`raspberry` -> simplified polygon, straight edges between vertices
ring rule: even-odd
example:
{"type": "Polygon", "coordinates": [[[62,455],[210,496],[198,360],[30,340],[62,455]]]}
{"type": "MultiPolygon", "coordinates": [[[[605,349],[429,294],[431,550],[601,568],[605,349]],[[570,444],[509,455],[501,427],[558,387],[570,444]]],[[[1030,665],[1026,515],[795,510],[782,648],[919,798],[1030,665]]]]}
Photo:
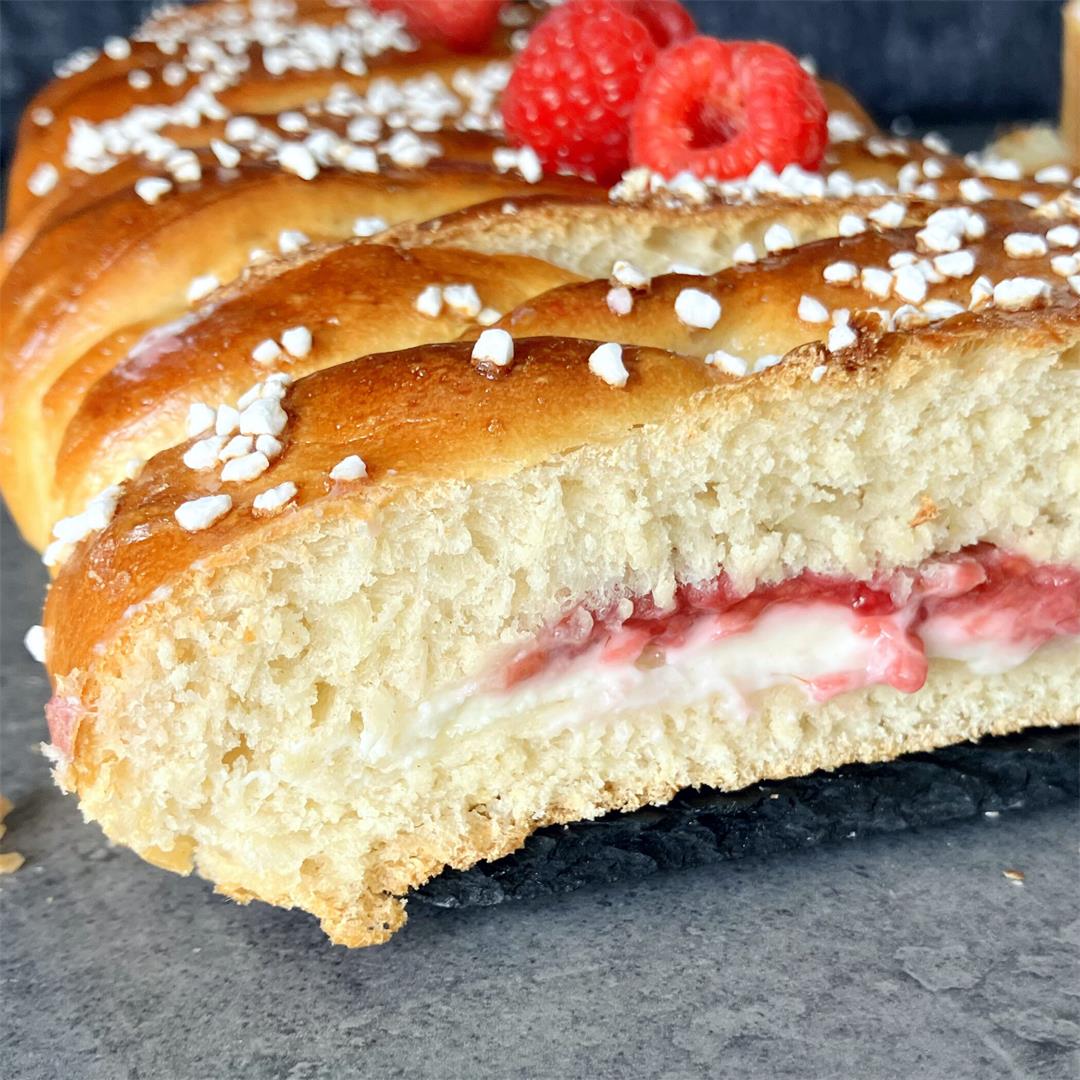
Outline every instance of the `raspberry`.
{"type": "Polygon", "coordinates": [[[610,184],[625,170],[628,158],[628,121],[642,78],[659,54],[653,34],[671,35],[677,17],[668,9],[679,7],[671,0],[662,0],[647,20],[637,17],[637,8],[652,6],[649,0],[573,0],[549,13],[533,30],[517,61],[503,96],[501,108],[507,134],[513,143],[531,145],[546,168],[568,170],[610,184]]]}
{"type": "Polygon", "coordinates": [[[665,50],[644,80],[631,120],[631,159],[635,165],[643,165],[669,177],[685,170],[703,178],[731,179],[747,175],[763,160],[778,171],[792,162],[810,171],[819,167],[827,144],[827,109],[816,83],[789,52],[769,43],[725,42],[697,36],[665,50]]]}
{"type": "Polygon", "coordinates": [[[629,9],[631,14],[645,24],[657,46],[662,49],[693,36],[696,28],[692,16],[677,0],[616,0],[624,7],[629,9]]]}
{"type": "Polygon", "coordinates": [[[369,6],[380,13],[397,12],[404,17],[408,31],[421,41],[431,41],[443,44],[454,51],[465,52],[480,51],[489,45],[498,23],[498,16],[503,0],[369,0],[369,6]]]}

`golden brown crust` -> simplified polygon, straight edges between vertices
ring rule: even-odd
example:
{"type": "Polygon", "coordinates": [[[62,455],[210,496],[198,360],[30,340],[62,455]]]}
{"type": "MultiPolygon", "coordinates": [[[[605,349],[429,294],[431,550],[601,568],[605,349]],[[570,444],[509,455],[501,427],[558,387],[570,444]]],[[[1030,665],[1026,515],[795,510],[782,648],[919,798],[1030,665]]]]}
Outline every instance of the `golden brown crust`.
{"type": "MultiPolygon", "coordinates": [[[[814,241],[750,265],[735,266],[710,276],[667,275],[654,279],[647,290],[636,293],[631,315],[616,315],[606,301],[608,282],[598,281],[564,286],[526,302],[498,323],[517,336],[580,334],[598,340],[614,340],[704,357],[720,349],[753,363],[763,356],[782,356],[806,341],[825,340],[832,323],[811,323],[799,317],[800,298],[811,297],[831,312],[843,309],[894,313],[908,302],[894,291],[884,297],[871,295],[858,285],[829,284],[823,277],[823,268],[833,262],[847,261],[859,268],[886,268],[896,251],[918,251],[916,227],[814,241]],[[720,302],[723,313],[713,329],[691,328],[676,315],[675,300],[684,289],[702,290],[720,302]]],[[[967,310],[974,280],[984,274],[994,283],[1016,275],[1039,277],[1052,287],[1052,304],[1074,311],[1080,308],[1080,296],[1049,266],[1055,249],[1039,257],[1018,259],[1008,258],[1003,247],[1005,236],[1034,226],[1043,232],[1045,225],[1019,204],[986,204],[984,214],[992,222],[984,238],[964,245],[974,258],[974,271],[961,277],[949,277],[927,287],[926,299],[951,302],[967,310]]],[[[951,321],[978,322],[975,313],[956,315],[951,321]]],[[[915,217],[925,216],[926,208],[916,208],[915,217]]],[[[1032,322],[1041,315],[1027,313],[1032,322]]]]}
{"type": "Polygon", "coordinates": [[[425,171],[401,170],[386,176],[325,170],[310,182],[268,166],[248,165],[236,170],[208,169],[201,181],[182,187],[151,206],[128,187],[62,221],[41,238],[13,268],[4,285],[2,301],[6,374],[18,377],[39,360],[44,342],[61,341],[70,322],[80,325],[79,343],[58,351],[66,358],[75,354],[82,343],[142,317],[183,303],[184,290],[194,273],[237,263],[242,268],[252,247],[276,248],[277,235],[284,229],[305,231],[313,241],[339,239],[352,235],[352,222],[359,216],[375,216],[391,223],[488,199],[552,190],[569,192],[590,187],[571,178],[553,178],[534,185],[489,170],[433,163],[425,171]],[[119,277],[122,289],[139,279],[140,296],[102,298],[100,313],[91,308],[92,289],[109,290],[110,274],[119,277]],[[178,247],[167,261],[158,257],[164,244],[178,247]],[[74,297],[81,298],[78,312],[67,310],[74,297]]]}
{"type": "MultiPolygon", "coordinates": [[[[67,183],[80,174],[63,166],[72,119],[96,123],[120,118],[135,108],[174,105],[199,85],[199,70],[185,70],[185,78],[175,85],[162,79],[166,66],[185,68],[215,14],[240,5],[202,4],[187,13],[188,29],[176,37],[177,47],[166,52],[150,42],[132,41],[130,55],[117,60],[101,54],[88,69],[51,81],[32,101],[20,125],[17,151],[9,179],[8,225],[17,225],[41,201],[51,206],[65,197],[67,183]],[[43,199],[33,196],[27,185],[32,172],[45,162],[61,169],[61,183],[43,199]],[[151,81],[146,89],[129,84],[130,74],[144,71],[151,81]],[[54,117],[46,126],[34,122],[35,111],[45,109],[54,117]]],[[[366,71],[357,75],[319,58],[314,70],[290,69],[286,78],[268,72],[262,63],[262,49],[253,41],[242,53],[249,66],[239,81],[216,92],[216,101],[232,114],[268,116],[324,99],[335,87],[344,86],[361,93],[377,78],[402,80],[433,72],[448,80],[459,70],[478,69],[494,60],[509,58],[508,33],[501,30],[486,53],[466,56],[429,42],[407,52],[394,48],[366,59],[366,71]]],[[[221,131],[220,121],[200,115],[196,124],[169,125],[160,132],[183,147],[204,146],[221,131]]],[[[310,24],[325,27],[341,26],[347,19],[347,9],[321,0],[302,4],[288,27],[310,24]]]]}
{"type": "Polygon", "coordinates": [[[866,110],[853,94],[844,87],[830,80],[818,78],[817,82],[824,99],[829,114],[839,112],[846,113],[869,134],[877,132],[878,128],[866,110]]]}
{"type": "Polygon", "coordinates": [[[41,400],[51,385],[85,352],[127,325],[163,322],[187,309],[186,291],[193,278],[210,273],[227,282],[243,269],[252,248],[276,249],[281,230],[298,230],[316,241],[349,237],[356,217],[374,216],[392,222],[503,195],[510,196],[538,188],[563,191],[586,186],[570,178],[553,178],[532,186],[518,178],[464,165],[443,167],[432,164],[425,170],[372,175],[324,169],[312,182],[265,166],[250,165],[230,173],[207,171],[201,180],[149,205],[128,187],[62,221],[44,234],[10,271],[0,298],[3,356],[0,372],[0,482],[18,523],[37,541],[41,540],[43,488],[37,462],[50,456],[42,426],[41,400]]]}
{"type": "Polygon", "coordinates": [[[232,401],[268,373],[252,356],[257,345],[291,327],[303,325],[313,334],[313,350],[303,358],[282,357],[276,365],[294,378],[367,354],[408,348],[425,342],[453,340],[479,324],[445,304],[438,318],[419,313],[416,298],[430,285],[474,284],[484,305],[502,313],[535,295],[577,278],[551,264],[519,256],[491,256],[434,247],[410,252],[382,245],[353,242],[321,253],[211,296],[198,319],[183,318],[176,333],[152,332],[152,345],[124,355],[134,344],[128,331],[91,354],[100,370],[89,374],[84,356],[71,377],[58,379],[46,400],[48,427],[65,433],[56,461],[56,490],[62,497],[53,517],[78,511],[90,496],[116,478],[110,472],[121,459],[146,457],[184,440],[184,418],[191,403],[232,401]]]}

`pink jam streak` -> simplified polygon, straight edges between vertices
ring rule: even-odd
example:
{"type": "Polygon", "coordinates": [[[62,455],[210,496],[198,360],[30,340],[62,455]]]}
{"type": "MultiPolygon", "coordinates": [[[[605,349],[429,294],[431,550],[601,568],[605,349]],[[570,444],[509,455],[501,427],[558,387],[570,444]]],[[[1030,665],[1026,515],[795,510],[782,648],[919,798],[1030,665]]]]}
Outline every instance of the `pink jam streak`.
{"type": "Polygon", "coordinates": [[[866,669],[842,671],[806,682],[806,691],[819,703],[847,691],[884,683],[909,694],[922,688],[927,676],[928,662],[920,632],[929,622],[938,636],[945,635],[950,641],[1016,646],[1031,652],[1056,637],[1080,634],[1080,569],[1042,563],[981,543],[947,557],[932,559],[913,570],[900,570],[864,581],[805,572],[783,582],[759,587],[748,594],[736,592],[724,573],[705,583],[678,586],[673,606],[661,611],[650,595],[629,598],[634,610],[623,619],[618,601],[599,609],[580,603],[513,656],[500,675],[505,690],[534,677],[564,669],[573,659],[596,647],[602,663],[638,664],[648,651],[658,657],[686,642],[690,633],[706,626],[712,641],[745,632],[773,605],[834,604],[852,611],[856,632],[873,640],[866,669]]]}
{"type": "Polygon", "coordinates": [[[54,694],[46,705],[45,712],[51,743],[65,758],[73,757],[76,737],[79,726],[85,714],[85,710],[77,698],[58,694],[54,694]]]}
{"type": "MultiPolygon", "coordinates": [[[[623,619],[616,601],[599,610],[581,603],[511,657],[499,676],[503,689],[567,667],[572,660],[597,646],[602,663],[637,664],[649,649],[659,654],[686,643],[690,633],[708,624],[712,641],[749,631],[764,612],[772,606],[831,603],[852,611],[857,632],[874,641],[866,669],[838,672],[805,683],[810,697],[822,703],[843,692],[884,683],[906,693],[919,690],[927,678],[928,663],[919,631],[930,622],[952,640],[1019,645],[1031,652],[1054,638],[1080,634],[1080,569],[1036,563],[1021,555],[1008,553],[988,544],[979,544],[947,557],[931,560],[914,570],[897,571],[866,582],[805,572],[782,582],[738,594],[723,573],[710,582],[679,586],[673,606],[662,611],[649,595],[631,598],[632,612],[623,619]]],[[[88,711],[77,698],[55,693],[45,708],[52,745],[68,758],[73,757],[78,729],[88,711]]]]}

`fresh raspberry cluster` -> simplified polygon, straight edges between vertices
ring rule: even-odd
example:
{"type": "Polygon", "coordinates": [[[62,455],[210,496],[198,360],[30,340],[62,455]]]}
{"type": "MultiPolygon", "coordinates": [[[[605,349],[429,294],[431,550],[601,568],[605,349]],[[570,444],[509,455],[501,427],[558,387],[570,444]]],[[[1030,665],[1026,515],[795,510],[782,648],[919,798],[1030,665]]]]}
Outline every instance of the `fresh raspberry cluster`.
{"type": "Polygon", "coordinates": [[[730,179],[746,176],[762,161],[778,171],[791,162],[812,170],[820,165],[827,143],[827,110],[817,85],[788,51],[767,43],[725,42],[695,34],[694,22],[677,0],[573,0],[553,10],[536,26],[517,61],[501,104],[509,140],[532,147],[548,170],[574,172],[610,184],[630,165],[643,165],[669,177],[686,170],[700,177],[730,179]]]}
{"type": "MultiPolygon", "coordinates": [[[[669,178],[685,170],[702,178],[731,179],[746,176],[762,161],[779,171],[791,162],[811,171],[821,164],[827,141],[827,110],[816,82],[785,49],[766,43],[721,41],[696,34],[695,23],[678,0],[571,0],[548,13],[535,27],[517,61],[501,102],[506,134],[512,143],[531,146],[548,171],[571,172],[610,185],[631,165],[643,165],[669,178]]],[[[375,10],[400,12],[413,35],[463,53],[487,48],[496,30],[502,0],[368,0],[375,10]]]]}

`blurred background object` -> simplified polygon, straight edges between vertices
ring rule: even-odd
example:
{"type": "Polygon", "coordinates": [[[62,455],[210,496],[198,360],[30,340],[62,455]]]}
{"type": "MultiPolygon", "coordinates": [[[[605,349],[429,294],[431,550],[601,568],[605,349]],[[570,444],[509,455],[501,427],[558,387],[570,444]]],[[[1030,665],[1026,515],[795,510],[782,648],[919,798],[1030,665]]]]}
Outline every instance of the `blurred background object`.
{"type": "Polygon", "coordinates": [[[1071,149],[1075,160],[1080,158],[1080,0],[1070,0],[1064,15],[1065,27],[1064,42],[1061,130],[1064,138],[1071,149]]]}
{"type": "MultiPolygon", "coordinates": [[[[1042,119],[1057,115],[1061,90],[1062,0],[713,0],[685,0],[702,31],[719,37],[774,40],[800,56],[813,56],[821,74],[847,86],[880,122],[906,117],[918,128],[981,124],[989,131],[996,125],[1042,119]]],[[[52,63],[80,46],[98,45],[110,34],[127,34],[151,8],[145,0],[0,0],[0,103],[2,107],[2,164],[8,165],[18,116],[28,99],[52,75],[52,63]]]]}

